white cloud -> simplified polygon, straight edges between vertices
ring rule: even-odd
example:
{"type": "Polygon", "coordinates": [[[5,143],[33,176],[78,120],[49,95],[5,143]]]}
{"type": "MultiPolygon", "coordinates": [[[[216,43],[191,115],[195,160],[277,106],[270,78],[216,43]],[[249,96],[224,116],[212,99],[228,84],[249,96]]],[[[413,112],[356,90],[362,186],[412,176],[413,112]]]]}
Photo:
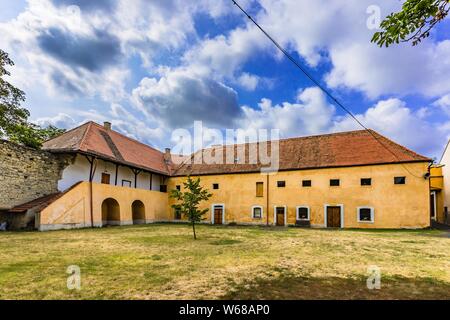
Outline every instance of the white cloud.
{"type": "MultiPolygon", "coordinates": [[[[341,116],[336,113],[334,106],[327,103],[324,95],[317,86],[300,91],[295,103],[285,102],[279,105],[273,105],[269,99],[262,99],[258,109],[243,106],[244,117],[238,122],[242,128],[261,129],[269,129],[273,128],[280,129],[281,137],[293,137],[313,134],[363,129],[349,115],[341,116]]],[[[450,121],[438,123],[431,122],[422,108],[415,112],[410,109],[403,100],[396,99],[386,99],[379,102],[362,114],[356,114],[357,118],[367,127],[375,130],[396,142],[427,155],[438,156],[450,135],[450,121]]]]}
{"type": "Polygon", "coordinates": [[[42,127],[46,127],[50,125],[51,125],[55,126],[59,128],[70,129],[77,125],[77,123],[72,117],[67,114],[63,113],[59,113],[55,116],[51,117],[42,117],[38,118],[34,121],[33,122],[41,126],[42,127]]]}
{"type": "Polygon", "coordinates": [[[244,115],[238,122],[241,128],[248,129],[280,129],[280,134],[284,137],[288,137],[312,134],[326,131],[332,125],[331,121],[335,112],[334,106],[328,104],[324,96],[319,88],[308,88],[299,92],[297,99],[294,103],[285,102],[280,105],[273,105],[271,101],[267,99],[262,99],[257,110],[247,106],[242,107],[244,115]]]}
{"type": "Polygon", "coordinates": [[[154,117],[170,128],[183,127],[192,125],[194,121],[200,120],[205,122],[206,125],[226,126],[231,124],[240,114],[237,99],[237,93],[229,87],[208,77],[192,76],[188,71],[181,69],[170,70],[169,68],[159,79],[153,78],[144,78],[140,83],[138,87],[133,90],[133,99],[136,105],[146,114],[150,117],[154,117]]]}
{"type": "Polygon", "coordinates": [[[246,89],[251,91],[255,90],[258,85],[259,81],[260,83],[260,78],[257,76],[249,74],[244,72],[238,77],[237,81],[240,85],[246,89]]]}

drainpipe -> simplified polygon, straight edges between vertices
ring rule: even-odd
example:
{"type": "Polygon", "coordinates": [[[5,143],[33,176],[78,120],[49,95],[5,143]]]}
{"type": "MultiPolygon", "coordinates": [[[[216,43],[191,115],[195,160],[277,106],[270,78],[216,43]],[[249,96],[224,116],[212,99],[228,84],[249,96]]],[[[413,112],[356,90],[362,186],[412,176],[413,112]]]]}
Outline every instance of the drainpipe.
{"type": "Polygon", "coordinates": [[[94,157],[93,156],[90,160],[88,156],[87,158],[90,163],[90,170],[89,183],[90,203],[90,211],[91,227],[94,227],[93,206],[93,179],[95,174],[96,166],[96,158],[94,157]]]}
{"type": "Polygon", "coordinates": [[[269,204],[269,174],[267,174],[266,183],[266,205],[267,209],[266,218],[266,225],[269,226],[269,211],[270,213],[269,204]]]}

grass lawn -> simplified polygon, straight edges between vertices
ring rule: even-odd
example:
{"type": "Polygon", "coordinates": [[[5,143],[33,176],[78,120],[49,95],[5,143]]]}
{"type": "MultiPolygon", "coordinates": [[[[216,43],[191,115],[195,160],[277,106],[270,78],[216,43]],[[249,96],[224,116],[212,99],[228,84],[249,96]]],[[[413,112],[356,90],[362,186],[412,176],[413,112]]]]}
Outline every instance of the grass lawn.
{"type": "Polygon", "coordinates": [[[450,299],[450,233],[436,230],[400,231],[323,230],[288,228],[232,227],[198,226],[198,241],[192,239],[191,229],[188,225],[159,224],[151,225],[48,232],[0,232],[0,299],[9,299],[249,299],[450,299]],[[66,284],[67,277],[66,270],[69,265],[78,265],[81,269],[81,290],[68,290],[66,284]],[[376,265],[381,268],[381,290],[368,290],[366,286],[367,271],[368,265],[376,265]]]}

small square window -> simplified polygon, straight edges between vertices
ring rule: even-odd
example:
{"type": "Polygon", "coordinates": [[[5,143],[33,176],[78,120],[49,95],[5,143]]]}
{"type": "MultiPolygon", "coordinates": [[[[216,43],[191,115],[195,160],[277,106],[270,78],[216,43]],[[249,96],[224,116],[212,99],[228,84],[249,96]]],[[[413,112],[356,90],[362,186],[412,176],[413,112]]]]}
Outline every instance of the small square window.
{"type": "Polygon", "coordinates": [[[131,181],[127,180],[122,180],[122,186],[127,187],[131,187],[131,181]]]}
{"type": "Polygon", "coordinates": [[[374,220],[373,213],[373,209],[371,208],[358,208],[358,222],[373,222],[374,220]]]}
{"type": "Polygon", "coordinates": [[[310,180],[303,180],[302,182],[302,186],[305,187],[311,187],[312,183],[312,181],[310,180]]]}
{"type": "Polygon", "coordinates": [[[361,178],[361,186],[370,186],[371,184],[371,178],[361,178]]]}
{"type": "Polygon", "coordinates": [[[406,177],[394,177],[394,184],[405,184],[406,182],[406,177]]]}
{"type": "Polygon", "coordinates": [[[253,207],[252,212],[252,217],[255,219],[261,219],[262,217],[262,207],[253,207]]]}
{"type": "Polygon", "coordinates": [[[176,190],[180,191],[181,190],[181,186],[180,185],[176,185],[176,190]]]}
{"type": "Polygon", "coordinates": [[[330,186],[340,186],[340,180],[338,179],[330,179],[330,186]]]}
{"type": "Polygon", "coordinates": [[[307,207],[297,207],[297,220],[309,220],[309,208],[307,207]]]}
{"type": "Polygon", "coordinates": [[[214,183],[213,185],[213,189],[217,190],[218,188],[219,190],[219,184],[218,183],[214,183]]]}
{"type": "Polygon", "coordinates": [[[277,181],[277,187],[285,187],[286,185],[285,181],[277,181]]]}

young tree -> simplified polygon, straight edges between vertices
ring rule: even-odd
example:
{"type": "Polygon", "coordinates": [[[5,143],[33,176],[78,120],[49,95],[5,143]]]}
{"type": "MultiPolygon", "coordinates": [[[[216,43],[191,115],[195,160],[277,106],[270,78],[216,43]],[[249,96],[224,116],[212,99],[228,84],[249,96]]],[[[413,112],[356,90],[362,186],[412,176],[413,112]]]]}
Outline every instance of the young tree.
{"type": "Polygon", "coordinates": [[[64,129],[59,129],[53,126],[48,126],[46,129],[27,121],[30,114],[28,110],[21,107],[21,103],[25,101],[25,93],[4,79],[4,77],[11,75],[5,66],[13,66],[14,62],[9,57],[7,53],[0,49],[0,138],[4,137],[14,142],[19,143],[34,148],[40,148],[43,142],[54,137],[64,132],[64,129]]]}
{"type": "Polygon", "coordinates": [[[380,26],[382,31],[375,33],[371,41],[382,47],[384,45],[387,47],[393,43],[406,42],[412,41],[413,47],[429,36],[432,29],[448,15],[450,8],[450,0],[406,0],[403,4],[401,12],[392,13],[383,20],[380,26]]]}
{"type": "Polygon", "coordinates": [[[205,219],[203,217],[208,211],[208,209],[199,210],[199,206],[200,202],[209,200],[208,199],[212,196],[207,189],[204,189],[200,184],[200,177],[194,180],[189,175],[185,183],[183,181],[184,189],[187,190],[183,192],[179,190],[170,190],[170,197],[174,198],[181,203],[172,205],[175,210],[178,210],[191,222],[192,226],[194,239],[196,240],[195,224],[205,219]]]}

